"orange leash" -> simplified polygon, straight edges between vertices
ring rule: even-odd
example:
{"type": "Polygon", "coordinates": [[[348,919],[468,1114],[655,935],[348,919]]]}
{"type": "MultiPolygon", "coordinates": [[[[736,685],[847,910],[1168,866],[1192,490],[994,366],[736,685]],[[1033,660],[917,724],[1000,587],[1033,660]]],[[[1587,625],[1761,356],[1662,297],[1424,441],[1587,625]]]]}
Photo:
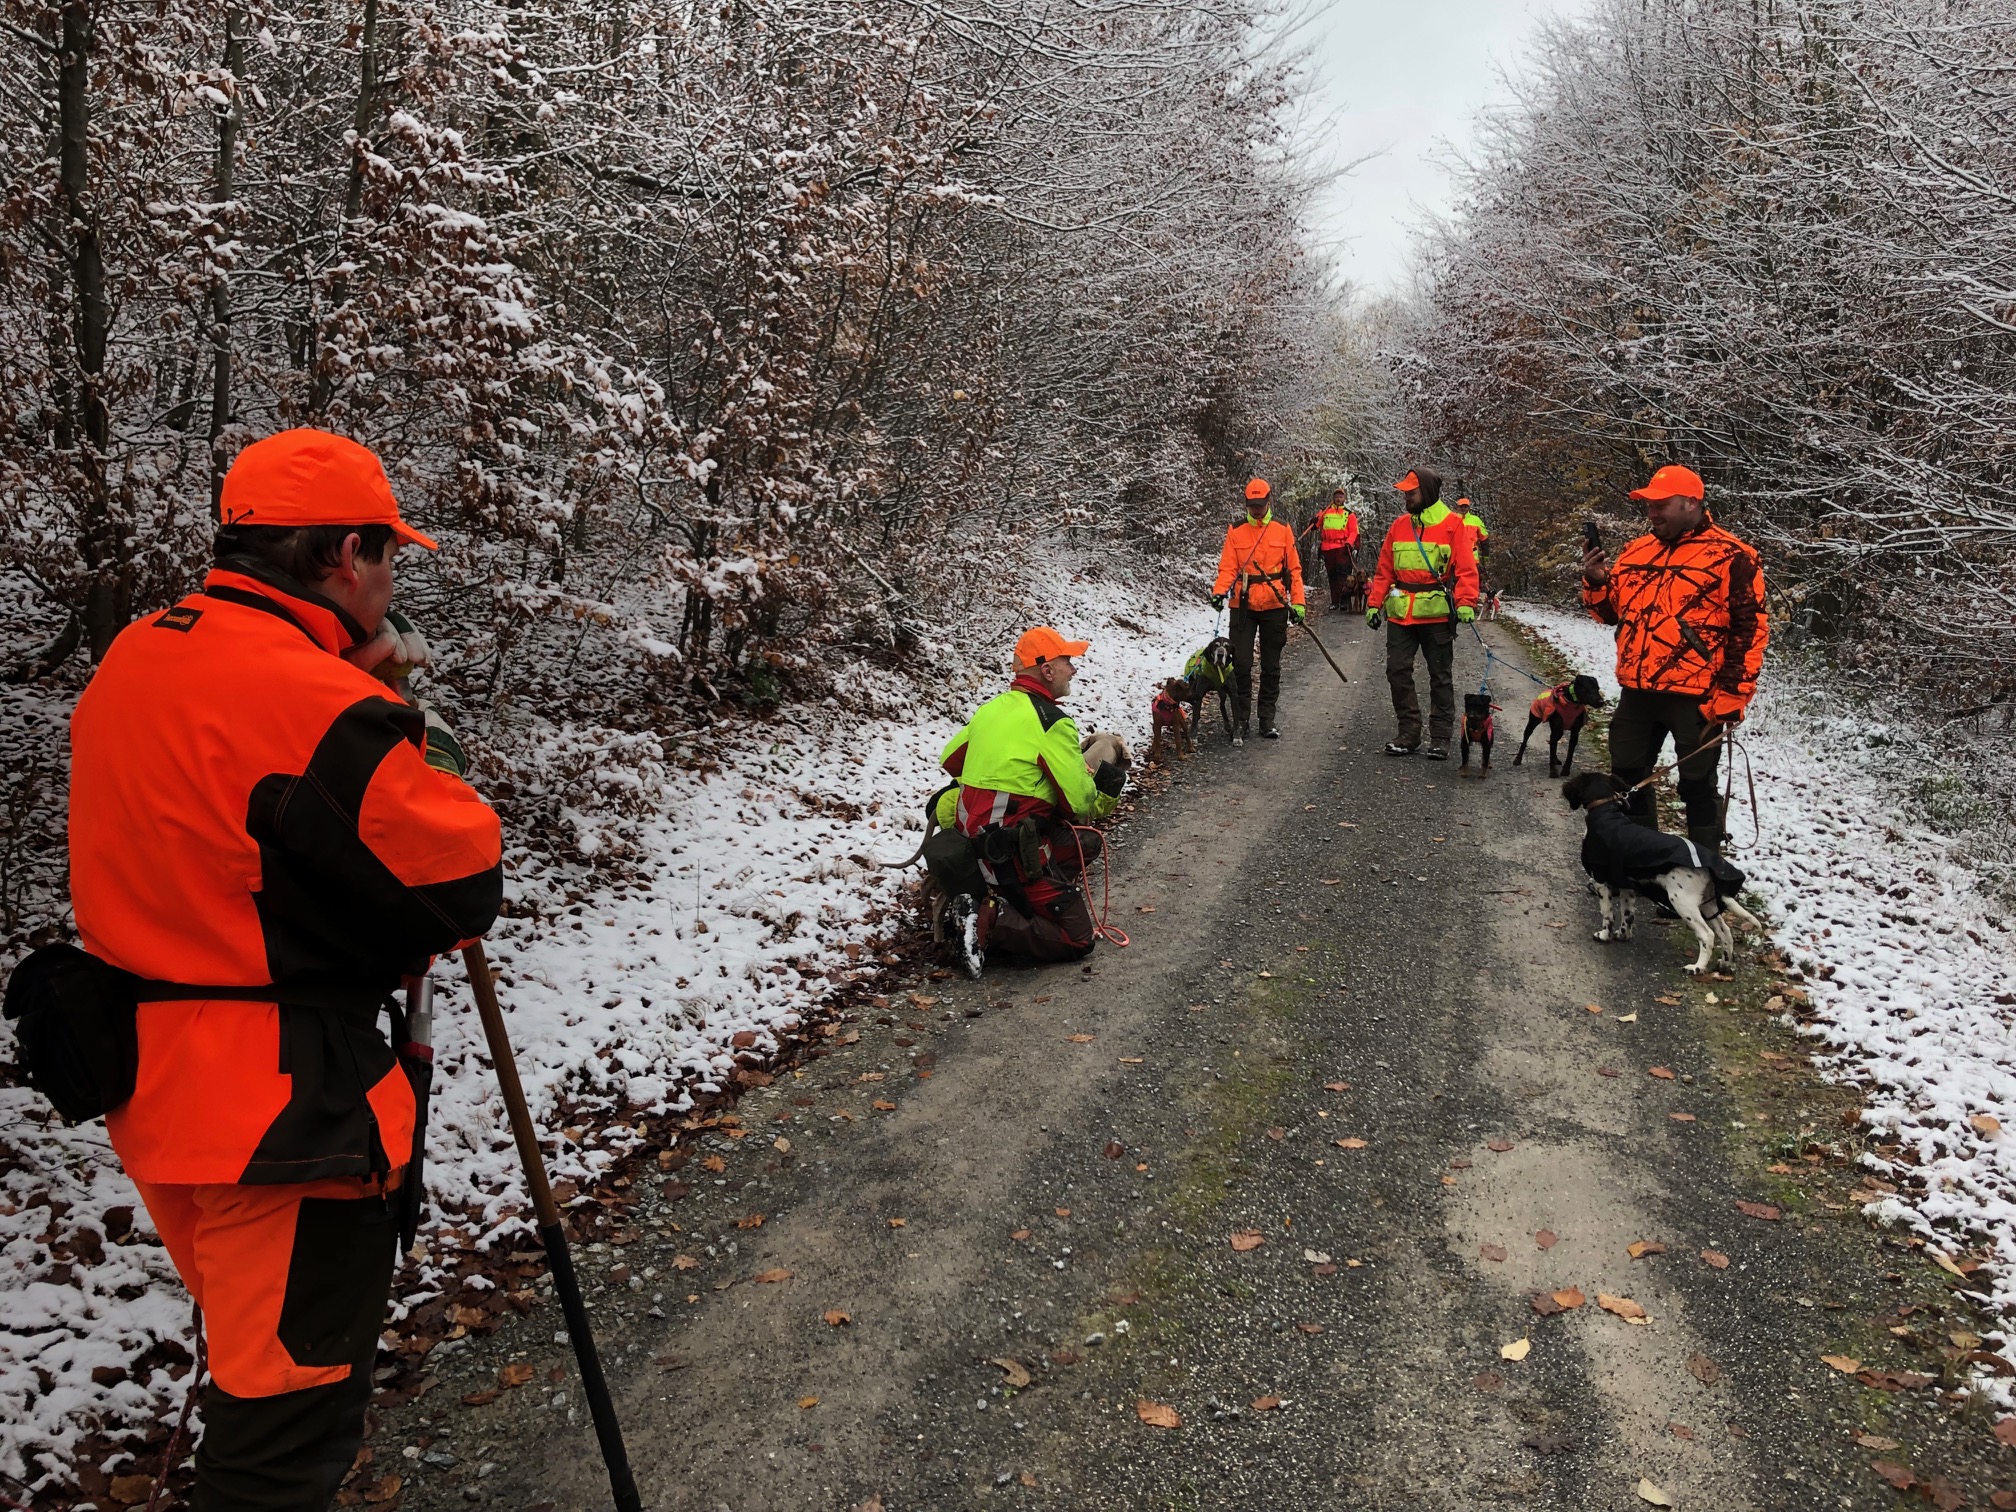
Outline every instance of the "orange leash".
{"type": "MultiPolygon", "coordinates": [[[[1110,912],[1110,851],[1100,831],[1091,827],[1072,824],[1070,828],[1074,834],[1089,833],[1101,837],[1102,883],[1102,901],[1095,919],[1095,937],[1107,940],[1118,948],[1127,948],[1131,942],[1125,933],[1107,922],[1110,912]]],[[[1082,842],[1076,842],[1082,886],[1089,900],[1089,874],[1085,861],[1082,842]]]]}

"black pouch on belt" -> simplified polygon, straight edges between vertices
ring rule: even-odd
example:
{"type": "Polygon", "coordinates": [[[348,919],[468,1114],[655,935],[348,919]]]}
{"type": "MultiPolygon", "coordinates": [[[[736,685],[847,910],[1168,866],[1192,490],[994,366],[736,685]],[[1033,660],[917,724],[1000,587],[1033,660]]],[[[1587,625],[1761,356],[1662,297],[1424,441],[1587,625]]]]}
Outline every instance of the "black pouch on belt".
{"type": "Polygon", "coordinates": [[[976,897],[984,896],[986,884],[978,866],[974,842],[955,830],[937,830],[924,842],[923,859],[932,878],[946,895],[970,894],[976,897]]]}
{"type": "Polygon", "coordinates": [[[132,1097],[137,1071],[137,978],[68,943],[58,943],[39,948],[19,962],[7,982],[2,1013],[15,1024],[19,1057],[28,1081],[70,1123],[82,1123],[115,1109],[132,1097]]]}

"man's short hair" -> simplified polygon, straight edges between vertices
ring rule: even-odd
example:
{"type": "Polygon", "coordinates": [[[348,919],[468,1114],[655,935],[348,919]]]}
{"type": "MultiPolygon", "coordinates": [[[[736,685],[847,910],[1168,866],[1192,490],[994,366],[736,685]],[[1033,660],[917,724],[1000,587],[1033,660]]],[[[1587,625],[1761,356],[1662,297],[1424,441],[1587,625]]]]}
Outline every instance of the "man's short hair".
{"type": "Polygon", "coordinates": [[[247,555],[306,586],[311,586],[339,566],[343,541],[354,533],[359,539],[358,558],[372,562],[382,561],[396,539],[391,526],[380,524],[356,525],[320,525],[295,527],[238,525],[221,527],[213,541],[213,558],[220,566],[233,555],[247,555]]]}

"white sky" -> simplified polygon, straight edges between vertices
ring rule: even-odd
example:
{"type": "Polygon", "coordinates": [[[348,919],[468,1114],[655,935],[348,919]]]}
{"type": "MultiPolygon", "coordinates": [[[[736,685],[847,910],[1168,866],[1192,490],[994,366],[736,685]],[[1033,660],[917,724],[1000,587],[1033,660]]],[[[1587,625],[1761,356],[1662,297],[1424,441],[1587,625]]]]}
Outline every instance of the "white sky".
{"type": "Polygon", "coordinates": [[[1332,254],[1342,275],[1374,294],[1398,288],[1404,280],[1412,231],[1428,213],[1448,210],[1451,200],[1443,143],[1462,149],[1478,107],[1503,97],[1498,72],[1515,70],[1537,19],[1583,12],[1592,0],[1312,0],[1296,39],[1309,45],[1314,88],[1311,110],[1323,123],[1318,153],[1334,165],[1375,151],[1382,154],[1330,188],[1315,209],[1317,240],[1332,254]]]}

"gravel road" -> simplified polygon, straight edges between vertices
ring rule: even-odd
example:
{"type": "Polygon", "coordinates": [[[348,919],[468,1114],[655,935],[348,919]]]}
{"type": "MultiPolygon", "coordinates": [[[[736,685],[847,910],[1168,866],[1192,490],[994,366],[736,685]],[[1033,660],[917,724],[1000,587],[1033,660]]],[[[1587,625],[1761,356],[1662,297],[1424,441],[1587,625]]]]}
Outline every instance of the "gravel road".
{"type": "MultiPolygon", "coordinates": [[[[1489,780],[1379,752],[1391,729],[1376,640],[1352,621],[1326,617],[1319,629],[1353,679],[1345,687],[1300,638],[1291,649],[1282,741],[1233,750],[1213,740],[1119,835],[1112,908],[1132,947],[1101,946],[1088,968],[992,969],[984,982],[919,981],[849,1045],[743,1100],[749,1137],[702,1144],[727,1167],[647,1216],[645,1242],[581,1259],[599,1277],[619,1260],[638,1276],[602,1287],[595,1304],[646,1504],[666,1512],[796,1512],[1029,1505],[1081,1508],[1644,1508],[1642,1480],[1680,1509],[1894,1506],[1854,1442],[1856,1398],[1820,1360],[1839,1312],[1880,1306],[1884,1261],[1856,1218],[1746,1218],[1734,1202],[1759,1196],[1733,1149],[1731,1090],[1704,1046],[1709,1007],[1671,930],[1647,925],[1634,945],[1599,947],[1575,855],[1581,830],[1537,765],[1514,770],[1506,737],[1489,780]],[[1573,1290],[1583,1301],[1543,1317],[1530,1297],[1573,1290]],[[1144,1422],[1143,1406],[1173,1409],[1180,1427],[1144,1422]],[[1599,1306],[1599,1296],[1637,1304],[1637,1321],[1599,1306]]],[[[442,1389],[380,1424],[381,1466],[406,1448],[404,1506],[605,1507],[608,1493],[551,1306],[464,1355],[442,1389]],[[535,1383],[477,1409],[452,1405],[508,1358],[535,1365],[535,1383]]],[[[1527,684],[1499,688],[1514,738],[1527,684]]],[[[1474,686],[1482,658],[1466,646],[1457,676],[1474,686]]]]}

